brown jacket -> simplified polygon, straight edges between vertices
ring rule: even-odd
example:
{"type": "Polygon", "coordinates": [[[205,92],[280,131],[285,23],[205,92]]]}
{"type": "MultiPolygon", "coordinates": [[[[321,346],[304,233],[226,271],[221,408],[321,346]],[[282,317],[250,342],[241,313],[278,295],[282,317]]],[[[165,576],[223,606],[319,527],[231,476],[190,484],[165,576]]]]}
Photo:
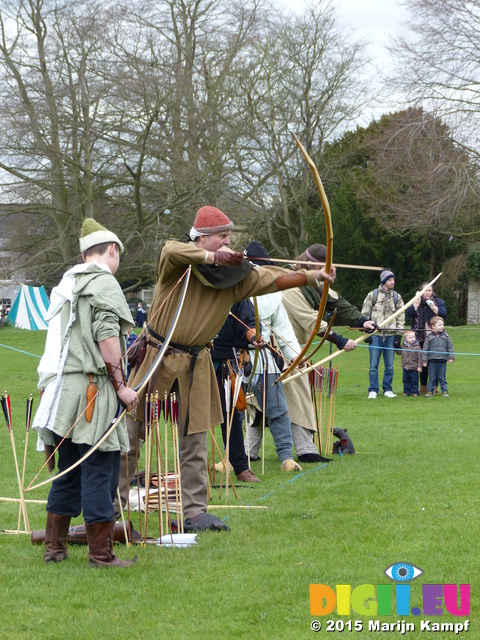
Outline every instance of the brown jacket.
{"type": "MultiPolygon", "coordinates": [[[[205,345],[215,337],[224,323],[233,304],[248,297],[277,291],[276,279],[285,275],[285,268],[272,266],[256,267],[238,284],[226,289],[217,289],[205,285],[192,273],[180,318],[172,337],[172,342],[187,346],[205,345]]],[[[189,410],[188,433],[198,433],[206,431],[211,427],[222,423],[223,418],[217,384],[211,359],[206,348],[199,353],[194,370],[193,381],[190,388],[190,365],[192,356],[187,353],[166,354],[156,375],[154,386],[161,400],[170,391],[174,382],[178,381],[182,410],[184,418],[188,404],[189,410]]],[[[181,284],[169,298],[171,291],[189,264],[202,264],[205,258],[205,250],[199,248],[192,242],[169,241],[164,245],[156,270],[157,282],[148,316],[149,325],[159,335],[166,336],[173,320],[181,294],[181,284]]],[[[143,364],[130,376],[128,385],[133,388],[141,381],[150,368],[158,351],[149,345],[143,364]]],[[[143,420],[144,392],[139,395],[137,419],[143,420]]],[[[315,272],[302,271],[310,285],[315,283],[315,272]]],[[[292,280],[292,286],[299,285],[292,280]]]]}
{"type": "Polygon", "coordinates": [[[401,363],[402,369],[411,370],[417,370],[422,367],[422,350],[417,340],[409,347],[404,340],[401,350],[396,351],[396,353],[401,355],[401,363]]]}

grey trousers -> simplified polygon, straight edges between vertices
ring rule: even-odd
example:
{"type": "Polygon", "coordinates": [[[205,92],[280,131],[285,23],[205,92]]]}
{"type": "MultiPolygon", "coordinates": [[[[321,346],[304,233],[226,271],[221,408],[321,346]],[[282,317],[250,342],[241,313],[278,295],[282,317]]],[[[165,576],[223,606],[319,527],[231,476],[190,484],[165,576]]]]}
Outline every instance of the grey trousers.
{"type": "Polygon", "coordinates": [[[308,454],[318,454],[318,450],[313,441],[314,432],[293,422],[291,424],[293,443],[297,456],[308,454]]]}
{"type": "MultiPolygon", "coordinates": [[[[318,454],[318,450],[313,441],[313,432],[297,424],[292,422],[291,429],[293,443],[297,456],[308,454],[318,454]]],[[[259,456],[260,448],[262,441],[262,427],[254,425],[247,426],[248,434],[245,440],[245,447],[246,453],[255,458],[259,456]]]]}

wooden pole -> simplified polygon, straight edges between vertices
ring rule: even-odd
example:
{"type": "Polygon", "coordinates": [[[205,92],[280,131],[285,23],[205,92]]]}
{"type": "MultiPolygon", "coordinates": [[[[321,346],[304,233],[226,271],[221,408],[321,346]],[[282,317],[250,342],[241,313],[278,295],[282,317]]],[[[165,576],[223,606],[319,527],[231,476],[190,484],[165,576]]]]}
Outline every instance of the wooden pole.
{"type": "MultiPolygon", "coordinates": [[[[184,533],[183,503],[182,496],[182,489],[180,465],[180,456],[178,436],[178,404],[176,398],[176,392],[173,393],[172,420],[172,443],[174,454],[174,470],[176,481],[176,495],[178,496],[177,519],[178,529],[180,533],[184,533]]],[[[208,468],[207,470],[207,478],[208,476],[208,468]]]]}
{"type": "Polygon", "coordinates": [[[267,378],[265,368],[265,363],[264,362],[263,377],[263,384],[262,407],[262,477],[264,476],[265,454],[265,430],[266,418],[265,414],[266,408],[266,386],[267,378]]]}

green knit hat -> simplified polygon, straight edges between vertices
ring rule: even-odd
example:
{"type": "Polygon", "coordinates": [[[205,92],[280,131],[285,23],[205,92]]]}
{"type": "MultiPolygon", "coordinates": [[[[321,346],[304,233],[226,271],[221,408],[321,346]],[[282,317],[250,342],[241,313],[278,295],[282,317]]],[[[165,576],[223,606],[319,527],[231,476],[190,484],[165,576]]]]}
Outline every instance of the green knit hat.
{"type": "Polygon", "coordinates": [[[117,243],[120,253],[123,253],[124,249],[123,244],[115,234],[104,227],[92,218],[88,218],[83,221],[81,232],[81,236],[79,241],[81,254],[82,253],[93,246],[107,242],[112,242],[117,243]]]}

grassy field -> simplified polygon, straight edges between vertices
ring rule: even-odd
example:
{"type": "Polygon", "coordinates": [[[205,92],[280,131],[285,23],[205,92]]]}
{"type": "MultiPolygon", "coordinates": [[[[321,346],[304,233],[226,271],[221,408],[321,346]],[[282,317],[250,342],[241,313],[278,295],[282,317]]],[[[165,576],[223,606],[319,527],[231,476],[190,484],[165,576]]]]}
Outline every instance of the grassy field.
{"type": "MultiPolygon", "coordinates": [[[[368,351],[363,346],[332,361],[340,368],[334,425],[348,429],[357,451],[355,456],[336,457],[331,464],[305,465],[302,474],[283,475],[268,434],[263,482],[238,488],[238,501],[230,494],[229,506],[261,506],[267,509],[231,508],[213,504],[211,510],[227,521],[232,531],[225,534],[205,533],[198,536],[197,545],[186,549],[118,547],[118,555],[123,558],[139,555],[139,563],[132,569],[100,571],[88,568],[86,547],[71,548],[69,560],[58,565],[44,565],[41,548],[32,546],[26,535],[0,535],[2,585],[0,638],[70,639],[177,638],[247,638],[256,639],[400,637],[401,626],[390,631],[367,630],[370,621],[393,624],[400,620],[415,624],[415,630],[404,633],[406,638],[480,638],[478,544],[480,431],[478,427],[480,327],[448,328],[458,354],[455,363],[447,367],[450,398],[402,398],[400,358],[396,356],[394,386],[399,398],[367,401],[368,351]],[[395,562],[410,562],[425,573],[411,584],[411,607],[422,607],[422,584],[471,584],[470,630],[464,632],[421,630],[421,621],[429,619],[438,624],[465,622],[445,612],[440,616],[397,616],[394,599],[391,615],[377,616],[331,614],[322,618],[310,615],[309,584],[341,585],[392,584],[383,571],[395,562]],[[310,626],[317,619],[324,627],[315,635],[310,626]],[[328,620],[339,629],[345,624],[345,630],[327,631],[328,620]],[[353,631],[356,620],[363,625],[363,631],[353,631]]],[[[0,387],[11,395],[17,456],[22,465],[25,436],[25,398],[33,392],[37,408],[36,370],[46,334],[5,328],[0,331],[0,387]]],[[[2,474],[0,496],[19,496],[9,434],[1,417],[0,444],[2,474]]],[[[0,502],[0,529],[17,529],[18,504],[0,502]]],[[[43,462],[32,435],[29,440],[26,477],[28,484],[43,462]]],[[[44,528],[44,505],[28,504],[31,528],[44,528]]],[[[27,494],[29,498],[46,499],[48,487],[27,494]]],[[[258,476],[261,472],[261,462],[251,463],[258,476]]]]}

